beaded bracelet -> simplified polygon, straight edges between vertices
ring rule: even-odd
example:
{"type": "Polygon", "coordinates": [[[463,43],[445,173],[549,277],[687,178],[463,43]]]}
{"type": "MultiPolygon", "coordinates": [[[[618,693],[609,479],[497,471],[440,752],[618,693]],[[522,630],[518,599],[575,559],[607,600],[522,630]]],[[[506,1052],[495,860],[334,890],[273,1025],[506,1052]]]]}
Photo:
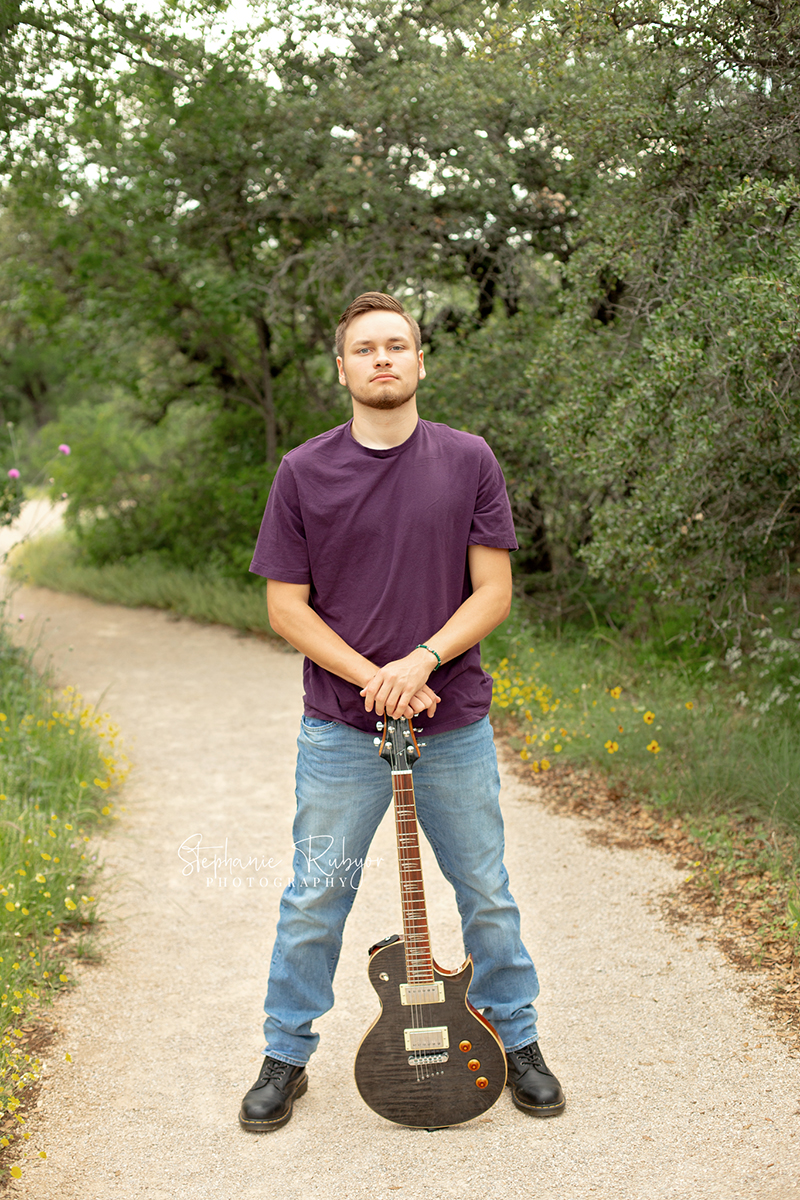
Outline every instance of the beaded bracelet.
{"type": "Polygon", "coordinates": [[[429,646],[425,644],[418,644],[416,648],[421,648],[426,650],[433,654],[437,661],[437,665],[433,669],[434,671],[438,670],[442,663],[441,659],[438,653],[433,649],[429,646]]]}

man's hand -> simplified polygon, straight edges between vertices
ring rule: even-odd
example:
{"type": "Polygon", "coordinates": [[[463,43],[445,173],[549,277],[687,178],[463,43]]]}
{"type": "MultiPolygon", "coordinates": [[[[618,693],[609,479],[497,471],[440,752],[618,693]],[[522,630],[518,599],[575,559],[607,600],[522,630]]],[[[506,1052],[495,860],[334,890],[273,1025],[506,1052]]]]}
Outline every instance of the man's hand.
{"type": "MultiPolygon", "coordinates": [[[[441,699],[426,682],[434,666],[432,653],[418,647],[403,658],[379,667],[344,642],[309,605],[310,586],[267,580],[267,593],[270,621],[275,632],[324,669],[360,687],[367,712],[410,718],[425,710],[432,718],[441,699]]],[[[440,630],[432,631],[425,640],[435,646],[442,663],[450,661],[478,642],[507,617],[511,602],[511,571],[508,550],[472,544],[468,549],[468,562],[473,591],[440,630]]]]}
{"type": "Polygon", "coordinates": [[[441,698],[428,686],[427,681],[434,665],[430,652],[423,649],[417,648],[404,658],[388,663],[374,674],[360,693],[364,699],[366,712],[375,711],[378,716],[386,714],[392,717],[412,717],[425,710],[429,717],[433,717],[441,698]]]}

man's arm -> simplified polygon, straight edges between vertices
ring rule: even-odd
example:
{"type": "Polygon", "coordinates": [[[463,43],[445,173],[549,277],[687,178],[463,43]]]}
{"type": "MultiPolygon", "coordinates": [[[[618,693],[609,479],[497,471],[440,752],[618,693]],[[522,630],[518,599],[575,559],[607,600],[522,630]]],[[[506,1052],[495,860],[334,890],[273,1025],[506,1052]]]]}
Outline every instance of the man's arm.
{"type": "MultiPolygon", "coordinates": [[[[309,605],[310,586],[303,584],[295,584],[267,579],[267,597],[269,617],[273,630],[298,650],[324,669],[362,688],[378,673],[378,667],[351,647],[333,630],[329,627],[309,605]]],[[[397,704],[390,710],[390,715],[412,717],[425,709],[433,717],[439,698],[422,678],[419,686],[408,693],[402,705],[397,704]]],[[[385,710],[382,703],[374,709],[381,716],[385,710]]],[[[371,703],[366,711],[373,711],[371,703]]]]}
{"type": "MultiPolygon", "coordinates": [[[[473,646],[507,618],[511,608],[512,586],[509,550],[472,544],[468,549],[468,559],[473,592],[440,630],[431,633],[425,640],[438,654],[442,662],[451,660],[473,646]]],[[[392,716],[403,715],[402,710],[426,683],[436,663],[434,655],[425,649],[415,649],[403,658],[387,664],[374,673],[362,690],[367,711],[387,712],[392,716]]]]}

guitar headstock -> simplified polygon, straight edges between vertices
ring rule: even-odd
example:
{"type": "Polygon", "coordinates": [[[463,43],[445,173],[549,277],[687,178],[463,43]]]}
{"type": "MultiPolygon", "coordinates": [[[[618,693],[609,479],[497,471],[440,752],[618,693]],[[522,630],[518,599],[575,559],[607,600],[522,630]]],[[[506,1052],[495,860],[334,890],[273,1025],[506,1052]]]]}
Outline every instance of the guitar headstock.
{"type": "Polygon", "coordinates": [[[391,718],[387,716],[385,720],[377,723],[377,729],[382,732],[381,738],[374,738],[374,744],[379,746],[379,753],[390,765],[393,772],[403,772],[410,771],[413,765],[420,758],[420,748],[414,733],[422,731],[413,729],[407,718],[391,718]]]}

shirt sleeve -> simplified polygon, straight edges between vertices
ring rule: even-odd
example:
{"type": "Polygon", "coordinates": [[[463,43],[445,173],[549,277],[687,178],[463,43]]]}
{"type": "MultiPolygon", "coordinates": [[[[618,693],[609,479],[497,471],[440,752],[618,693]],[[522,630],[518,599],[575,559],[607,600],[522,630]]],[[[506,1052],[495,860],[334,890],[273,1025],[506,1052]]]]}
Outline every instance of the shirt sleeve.
{"type": "Polygon", "coordinates": [[[284,457],[279,467],[271,487],[250,570],[253,573],[282,582],[304,584],[311,584],[308,546],[296,481],[289,461],[284,457]]]}
{"type": "Polygon", "coordinates": [[[480,545],[515,550],[518,546],[516,538],[510,504],[502,471],[493,453],[487,444],[481,438],[482,448],[478,489],[469,537],[467,545],[480,545]]]}

